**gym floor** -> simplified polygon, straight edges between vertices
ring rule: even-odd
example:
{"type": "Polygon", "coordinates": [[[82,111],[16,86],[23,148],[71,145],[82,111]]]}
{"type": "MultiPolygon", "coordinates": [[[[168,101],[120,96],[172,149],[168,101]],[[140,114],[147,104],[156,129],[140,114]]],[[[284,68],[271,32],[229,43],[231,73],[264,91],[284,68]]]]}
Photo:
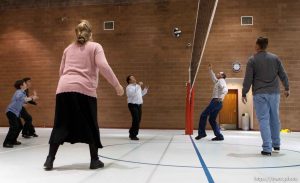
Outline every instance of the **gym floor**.
{"type": "MultiPolygon", "coordinates": [[[[184,130],[140,130],[139,141],[129,141],[127,129],[100,129],[102,143],[105,147],[99,150],[100,159],[105,163],[105,168],[94,170],[89,170],[89,163],[90,159],[88,145],[84,144],[70,144],[66,143],[59,148],[52,171],[44,171],[43,167],[48,151],[48,144],[51,128],[36,128],[39,137],[27,139],[18,137],[22,144],[11,149],[0,147],[0,175],[2,183],[61,183],[92,183],[96,182],[115,183],[183,183],[197,183],[214,182],[220,183],[277,182],[300,182],[300,133],[294,132],[281,134],[282,144],[280,153],[274,153],[268,157],[260,155],[261,143],[260,133],[256,131],[222,131],[226,140],[218,142],[209,140],[214,137],[212,131],[208,131],[208,136],[198,141],[194,140],[196,133],[192,136],[184,135],[184,130]]],[[[0,128],[0,138],[1,144],[6,135],[8,128],[0,128]]]]}

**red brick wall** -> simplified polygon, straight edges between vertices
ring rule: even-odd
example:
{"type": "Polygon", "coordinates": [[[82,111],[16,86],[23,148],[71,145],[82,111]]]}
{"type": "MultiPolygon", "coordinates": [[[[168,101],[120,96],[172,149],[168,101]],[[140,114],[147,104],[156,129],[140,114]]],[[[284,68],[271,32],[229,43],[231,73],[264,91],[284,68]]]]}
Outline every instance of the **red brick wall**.
{"type": "MultiPolygon", "coordinates": [[[[282,128],[289,128],[293,130],[300,131],[300,126],[298,112],[300,109],[300,78],[299,74],[300,68],[300,36],[300,23],[299,19],[300,15],[300,11],[297,10],[300,5],[300,1],[266,0],[248,0],[244,1],[234,0],[220,0],[216,12],[214,21],[208,41],[206,49],[197,80],[196,85],[195,112],[195,127],[197,126],[199,118],[199,114],[208,103],[212,86],[207,74],[207,67],[208,63],[212,63],[216,71],[225,71],[228,77],[244,77],[246,64],[250,55],[254,53],[254,47],[257,36],[267,36],[269,39],[269,51],[278,55],[282,60],[290,80],[290,84],[291,96],[287,99],[281,94],[280,116],[281,115],[282,128]],[[240,26],[240,16],[253,16],[254,22],[254,26],[240,26]],[[231,64],[236,60],[240,61],[242,65],[242,72],[238,73],[231,72],[231,64]]],[[[258,124],[255,119],[254,124],[255,129],[258,129],[258,124]]]]}
{"type": "MultiPolygon", "coordinates": [[[[40,98],[38,107],[32,107],[28,109],[32,115],[36,126],[52,126],[54,113],[55,97],[60,59],[64,48],[74,40],[74,27],[79,19],[87,19],[92,23],[94,30],[94,40],[102,44],[109,62],[121,82],[125,87],[125,79],[128,74],[134,74],[140,80],[150,87],[149,94],[144,98],[145,102],[143,112],[142,128],[184,128],[185,98],[185,83],[188,79],[188,68],[191,56],[191,48],[186,47],[187,43],[192,42],[196,12],[197,0],[170,0],[168,1],[149,1],[116,5],[108,4],[85,6],[71,6],[67,4],[50,7],[40,5],[41,8],[21,6],[17,8],[1,8],[0,35],[0,91],[1,95],[0,106],[1,113],[0,118],[0,126],[7,126],[7,121],[4,112],[14,91],[12,85],[14,81],[26,76],[32,77],[34,88],[38,91],[40,98]],[[106,19],[115,21],[115,31],[103,31],[103,23],[106,19]],[[176,25],[183,31],[182,37],[177,39],[172,36],[172,31],[176,25]],[[61,21],[61,17],[66,17],[65,21],[61,21]]],[[[276,53],[283,61],[289,76],[292,96],[288,99],[281,98],[281,113],[282,127],[300,131],[300,126],[297,119],[297,113],[300,109],[300,77],[298,73],[300,66],[300,45],[299,0],[290,1],[278,0],[220,0],[217,9],[214,21],[196,82],[195,105],[195,128],[197,125],[199,114],[207,104],[211,95],[212,85],[207,75],[207,64],[212,62],[215,70],[224,70],[231,77],[243,77],[247,59],[252,54],[256,37],[264,34],[270,38],[269,51],[276,53]],[[254,15],[254,27],[240,27],[240,19],[241,15],[254,15]],[[231,72],[231,63],[238,59],[242,64],[243,70],[240,74],[231,72]]],[[[100,76],[100,86],[98,92],[98,110],[100,127],[119,127],[128,128],[130,124],[130,117],[127,107],[125,97],[117,97],[111,87],[100,76]]],[[[257,130],[257,121],[254,126],[257,130]]]]}
{"type": "MultiPolygon", "coordinates": [[[[190,60],[191,49],[186,47],[187,43],[192,41],[197,1],[193,0],[189,3],[174,0],[174,2],[152,3],[141,3],[118,6],[114,5],[97,5],[80,7],[56,8],[13,8],[1,11],[1,16],[4,20],[0,24],[2,28],[0,32],[0,55],[1,65],[0,72],[1,92],[0,108],[3,112],[0,116],[0,126],[8,126],[4,111],[9,102],[14,90],[12,86],[15,80],[28,76],[32,77],[33,86],[38,92],[40,98],[38,107],[30,107],[29,111],[32,115],[36,126],[52,126],[55,106],[55,92],[58,80],[58,70],[63,49],[74,39],[74,28],[78,20],[83,19],[89,20],[93,26],[93,34],[94,40],[102,44],[109,62],[123,86],[126,86],[125,78],[129,74],[134,74],[137,79],[150,86],[149,94],[144,97],[143,119],[142,128],[184,128],[185,92],[185,83],[188,78],[188,68],[190,60]],[[103,21],[115,20],[115,31],[103,31],[103,21]],[[175,39],[171,33],[176,25],[183,31],[182,37],[175,39]],[[61,17],[66,17],[65,21],[61,21],[61,17]]],[[[120,127],[129,128],[131,121],[125,97],[117,97],[112,87],[101,77],[98,95],[99,122],[101,127],[120,127]]]]}

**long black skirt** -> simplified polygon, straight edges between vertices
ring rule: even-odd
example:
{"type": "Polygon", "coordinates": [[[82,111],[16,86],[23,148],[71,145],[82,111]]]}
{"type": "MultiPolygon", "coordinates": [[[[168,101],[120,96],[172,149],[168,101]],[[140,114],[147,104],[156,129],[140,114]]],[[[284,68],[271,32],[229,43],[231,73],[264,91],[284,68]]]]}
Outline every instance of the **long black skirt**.
{"type": "Polygon", "coordinates": [[[49,144],[63,144],[64,142],[75,143],[80,143],[95,144],[99,148],[103,147],[100,140],[100,135],[99,128],[97,120],[97,99],[86,95],[75,92],[68,92],[64,93],[56,94],[56,105],[55,112],[54,125],[49,142],[49,144]]]}

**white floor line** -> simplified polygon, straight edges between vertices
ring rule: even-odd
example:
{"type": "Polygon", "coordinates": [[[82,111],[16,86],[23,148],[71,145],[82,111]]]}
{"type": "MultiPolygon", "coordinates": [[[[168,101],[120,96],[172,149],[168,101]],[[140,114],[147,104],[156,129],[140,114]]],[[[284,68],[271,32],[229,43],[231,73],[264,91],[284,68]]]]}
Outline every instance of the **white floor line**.
{"type": "MultiPolygon", "coordinates": [[[[130,154],[141,147],[142,146],[157,137],[158,136],[155,136],[141,143],[136,147],[135,147],[123,155],[118,158],[119,159],[123,158],[130,154]]],[[[97,171],[95,172],[90,175],[86,177],[82,180],[77,183],[83,183],[87,181],[95,176],[100,172],[97,171]]],[[[108,168],[112,165],[115,164],[113,163],[118,161],[113,160],[113,162],[112,162],[108,165],[103,168],[108,168]]]]}
{"type": "MultiPolygon", "coordinates": [[[[10,149],[0,146],[0,182],[7,183],[51,183],[55,182],[76,183],[96,183],[100,182],[111,183],[184,183],[207,182],[204,171],[202,171],[196,154],[190,143],[189,136],[182,135],[183,130],[141,130],[139,137],[141,141],[132,141],[128,139],[128,129],[103,129],[101,132],[101,140],[106,145],[103,149],[99,150],[99,158],[104,161],[106,167],[95,170],[89,170],[89,151],[86,144],[71,145],[67,143],[61,148],[54,165],[53,171],[44,171],[42,166],[49,148],[48,140],[52,129],[48,129],[37,129],[37,133],[41,136],[37,138],[26,139],[20,138],[22,145],[10,149]]],[[[300,182],[300,155],[300,132],[295,132],[288,134],[281,135],[282,141],[281,152],[268,157],[264,157],[260,155],[262,141],[259,132],[229,131],[224,131],[225,140],[221,142],[214,142],[210,139],[215,136],[212,131],[207,130],[208,137],[195,142],[215,182],[220,183],[240,183],[263,182],[258,179],[279,178],[289,178],[297,180],[289,182],[300,182]]],[[[7,128],[0,128],[0,142],[4,142],[7,128]]]]}
{"type": "MultiPolygon", "coordinates": [[[[173,140],[174,136],[174,134],[169,141],[169,144],[168,142],[167,146],[161,156],[157,163],[158,164],[160,164],[164,156],[165,156],[168,149],[173,140]]],[[[157,170],[159,166],[157,164],[151,173],[148,177],[146,183],[150,183],[151,180],[153,176],[157,170]]]]}

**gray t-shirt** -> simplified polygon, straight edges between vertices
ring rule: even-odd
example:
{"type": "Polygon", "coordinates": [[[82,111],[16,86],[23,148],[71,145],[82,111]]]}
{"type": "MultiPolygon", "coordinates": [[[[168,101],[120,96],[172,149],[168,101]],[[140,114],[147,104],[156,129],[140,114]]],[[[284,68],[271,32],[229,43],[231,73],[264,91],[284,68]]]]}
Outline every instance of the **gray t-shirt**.
{"type": "Polygon", "coordinates": [[[288,77],[285,71],[280,59],[274,54],[265,51],[261,51],[256,54],[250,57],[247,64],[245,76],[243,84],[242,96],[245,97],[249,90],[252,84],[253,95],[258,94],[264,93],[271,94],[276,93],[280,93],[279,81],[278,77],[279,77],[285,89],[285,90],[289,90],[289,86],[288,77]]]}

